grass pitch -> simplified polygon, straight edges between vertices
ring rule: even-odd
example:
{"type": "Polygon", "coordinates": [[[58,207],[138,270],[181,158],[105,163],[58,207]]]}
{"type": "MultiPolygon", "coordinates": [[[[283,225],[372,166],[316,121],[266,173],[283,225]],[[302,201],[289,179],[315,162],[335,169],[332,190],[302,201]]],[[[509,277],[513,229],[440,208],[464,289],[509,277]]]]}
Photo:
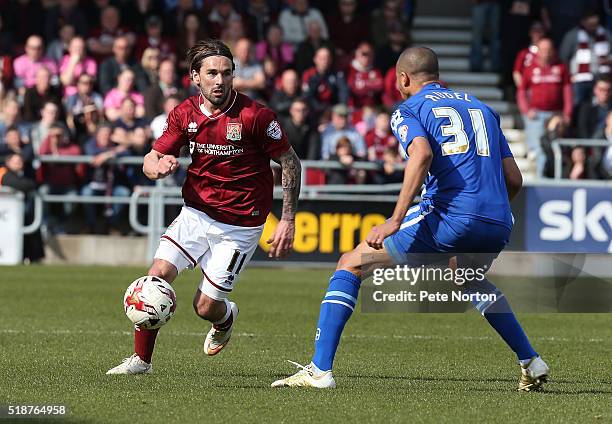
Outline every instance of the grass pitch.
{"type": "Polygon", "coordinates": [[[605,314],[523,314],[519,317],[536,347],[553,369],[545,393],[517,393],[518,368],[512,353],[478,314],[364,314],[357,311],[350,320],[338,352],[335,370],[338,389],[330,391],[300,390],[274,390],[268,387],[273,380],[296,371],[285,359],[306,363],[310,360],[319,306],[330,271],[248,269],[242,277],[234,297],[241,311],[231,343],[220,355],[210,358],[203,354],[201,345],[209,326],[192,312],[191,302],[200,272],[186,272],[175,282],[179,305],[175,318],[161,330],[154,359],[154,374],[145,376],[105,376],[105,371],[132,353],[132,329],[122,310],[122,295],[129,282],[144,273],[144,268],[123,268],[34,266],[28,267],[0,268],[0,404],[68,404],[70,417],[59,422],[115,423],[200,422],[410,422],[570,422],[597,423],[612,422],[612,318],[605,314]]]}

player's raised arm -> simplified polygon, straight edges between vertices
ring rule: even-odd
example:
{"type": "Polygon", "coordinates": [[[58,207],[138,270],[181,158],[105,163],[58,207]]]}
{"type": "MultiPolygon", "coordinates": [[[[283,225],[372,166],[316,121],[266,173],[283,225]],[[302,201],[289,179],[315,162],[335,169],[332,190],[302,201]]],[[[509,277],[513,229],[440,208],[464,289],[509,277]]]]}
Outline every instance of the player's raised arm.
{"type": "Polygon", "coordinates": [[[423,137],[415,137],[408,148],[409,159],[404,172],[404,178],[396,206],[393,214],[389,220],[382,224],[374,227],[366,237],[366,241],[370,247],[377,249],[383,248],[383,242],[386,237],[398,231],[403,220],[416,195],[420,190],[429,170],[433,157],[433,153],[428,140],[423,137]]]}
{"type": "Polygon", "coordinates": [[[143,172],[149,179],[154,180],[166,177],[168,175],[178,168],[178,161],[176,157],[172,155],[165,155],[155,150],[152,150],[145,155],[143,165],[143,172]]]}
{"type": "Polygon", "coordinates": [[[282,175],[283,202],[281,219],[277,226],[276,230],[267,242],[272,245],[268,255],[271,257],[283,257],[288,254],[293,245],[295,226],[295,212],[296,214],[301,181],[301,164],[299,159],[293,148],[289,148],[277,158],[272,159],[281,165],[282,175]]]}

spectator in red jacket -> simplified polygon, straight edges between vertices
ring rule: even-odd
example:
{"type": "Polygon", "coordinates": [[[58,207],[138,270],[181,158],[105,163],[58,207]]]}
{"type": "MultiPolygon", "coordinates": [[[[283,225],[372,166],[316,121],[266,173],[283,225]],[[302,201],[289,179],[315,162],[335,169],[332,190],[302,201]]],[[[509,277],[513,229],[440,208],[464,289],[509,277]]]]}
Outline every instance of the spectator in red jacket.
{"type": "Polygon", "coordinates": [[[367,156],[369,161],[383,160],[384,151],[388,148],[393,148],[397,151],[398,145],[397,141],[390,130],[390,116],[388,112],[384,111],[381,111],[376,115],[374,127],[367,132],[365,136],[365,140],[367,147],[367,156]]]}
{"type": "MultiPolygon", "coordinates": [[[[43,163],[40,169],[39,180],[41,184],[40,191],[45,194],[77,194],[77,191],[80,179],[83,174],[83,168],[72,164],[65,164],[43,163]]],[[[71,141],[62,125],[53,125],[50,129],[40,148],[39,155],[67,156],[74,156],[82,154],[79,146],[71,141]]],[[[60,209],[56,211],[51,210],[50,213],[44,213],[48,220],[46,223],[51,233],[63,233],[65,230],[64,224],[68,216],[72,214],[74,208],[72,203],[67,202],[62,204],[60,209]]]]}
{"type": "Polygon", "coordinates": [[[399,103],[403,100],[400,93],[397,88],[396,83],[396,71],[395,67],[391,67],[387,72],[385,76],[384,83],[384,90],[382,98],[382,102],[385,107],[393,108],[399,103]]]}
{"type": "Polygon", "coordinates": [[[529,67],[531,66],[535,58],[537,51],[537,44],[541,39],[545,37],[545,30],[543,24],[538,21],[531,24],[529,32],[530,42],[529,46],[519,51],[515,60],[512,74],[514,82],[517,88],[521,85],[523,72],[529,67]]]}
{"type": "Polygon", "coordinates": [[[372,46],[367,41],[360,44],[355,52],[355,56],[351,63],[348,74],[348,84],[350,93],[349,100],[349,104],[355,108],[360,108],[367,105],[372,106],[380,103],[380,98],[383,92],[384,84],[382,73],[373,66],[374,54],[372,46]]]}
{"type": "Polygon", "coordinates": [[[336,56],[342,56],[346,55],[348,58],[357,47],[359,43],[369,39],[369,22],[367,18],[359,13],[357,0],[338,0],[338,13],[328,17],[327,22],[330,33],[330,39],[336,48],[336,56]]]}
{"type": "Polygon", "coordinates": [[[526,139],[531,155],[535,156],[537,165],[536,169],[538,177],[543,175],[546,162],[546,157],[542,151],[541,140],[545,130],[544,123],[556,112],[562,112],[564,121],[567,125],[571,120],[573,103],[572,96],[572,88],[567,67],[563,64],[558,62],[552,40],[546,38],[539,41],[537,45],[538,49],[534,64],[523,72],[522,83],[517,92],[518,105],[525,121],[526,139]]]}

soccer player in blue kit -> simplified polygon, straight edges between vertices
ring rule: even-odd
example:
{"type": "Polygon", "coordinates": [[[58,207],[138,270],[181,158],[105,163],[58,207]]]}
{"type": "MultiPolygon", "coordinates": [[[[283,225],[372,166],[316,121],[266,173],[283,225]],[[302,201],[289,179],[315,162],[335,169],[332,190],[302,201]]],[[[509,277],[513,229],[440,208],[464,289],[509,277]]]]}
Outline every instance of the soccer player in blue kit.
{"type": "MultiPolygon", "coordinates": [[[[487,267],[507,243],[514,223],[509,202],[521,189],[522,177],[500,127],[499,116],[486,105],[471,95],[445,88],[439,83],[438,58],[430,48],[412,47],[402,53],[396,65],[397,87],[405,100],[392,115],[391,128],[409,157],[405,170],[403,183],[393,215],[384,223],[373,228],[362,243],[341,257],[321,305],[315,340],[315,351],[311,363],[290,377],[273,382],[271,387],[301,387],[334,388],[336,384],[331,369],[341,334],[355,307],[361,282],[371,273],[372,267],[397,264],[424,265],[426,255],[448,255],[451,266],[461,260],[462,254],[475,254],[487,267]],[[419,205],[409,208],[424,182],[425,190],[419,205]]],[[[532,391],[540,390],[549,373],[548,367],[533,348],[502,293],[485,278],[476,282],[466,282],[462,288],[466,292],[494,295],[489,301],[474,302],[476,308],[516,354],[521,368],[519,390],[532,391]]]]}

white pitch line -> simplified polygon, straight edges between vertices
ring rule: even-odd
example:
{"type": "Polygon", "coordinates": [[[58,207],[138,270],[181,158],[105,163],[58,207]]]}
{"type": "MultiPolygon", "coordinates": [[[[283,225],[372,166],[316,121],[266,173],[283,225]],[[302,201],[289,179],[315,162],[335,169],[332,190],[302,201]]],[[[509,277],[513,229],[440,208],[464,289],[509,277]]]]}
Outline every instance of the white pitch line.
{"type": "MultiPolygon", "coordinates": [[[[391,335],[369,334],[348,334],[342,337],[348,338],[363,339],[382,339],[411,340],[492,340],[498,338],[487,336],[449,336],[410,334],[403,335],[397,334],[391,335]]],[[[96,335],[125,336],[132,335],[134,332],[117,330],[105,332],[98,330],[71,330],[67,329],[39,330],[0,329],[0,334],[13,335],[27,335],[31,334],[46,335],[96,335]]],[[[533,340],[539,340],[557,342],[578,342],[599,343],[604,342],[604,339],[598,338],[580,339],[561,337],[554,337],[534,337],[533,340]]],[[[294,334],[259,334],[243,332],[232,333],[235,336],[252,338],[256,337],[277,338],[302,338],[302,335],[294,334]]],[[[183,337],[203,337],[208,333],[202,332],[168,331],[161,333],[164,335],[183,337]]]]}

